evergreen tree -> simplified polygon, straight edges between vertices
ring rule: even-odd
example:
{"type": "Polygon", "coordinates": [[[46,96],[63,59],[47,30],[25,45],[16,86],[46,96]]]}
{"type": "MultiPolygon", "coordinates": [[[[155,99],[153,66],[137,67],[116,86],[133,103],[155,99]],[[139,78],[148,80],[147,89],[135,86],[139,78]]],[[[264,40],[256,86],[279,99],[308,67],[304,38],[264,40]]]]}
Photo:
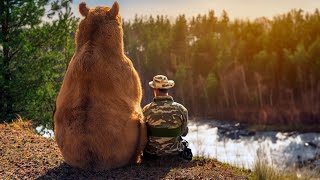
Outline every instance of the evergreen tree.
{"type": "Polygon", "coordinates": [[[51,125],[51,120],[54,109],[54,105],[55,97],[61,85],[63,74],[74,50],[74,43],[73,36],[76,27],[77,21],[72,14],[70,4],[73,1],[51,1],[51,9],[48,10],[49,22],[42,21],[45,15],[45,7],[50,1],[9,1],[2,2],[1,9],[3,9],[1,17],[1,44],[3,44],[3,53],[1,53],[1,70],[0,87],[1,101],[0,103],[1,111],[0,121],[10,121],[18,114],[29,119],[33,119],[36,124],[51,125]]]}
{"type": "Polygon", "coordinates": [[[26,31],[33,28],[41,23],[41,19],[45,12],[45,6],[48,2],[48,0],[38,0],[34,1],[24,0],[2,0],[0,3],[0,22],[1,28],[0,43],[2,47],[1,57],[0,62],[1,66],[0,73],[1,76],[0,81],[0,110],[1,114],[0,117],[0,121],[13,118],[17,112],[17,108],[19,108],[14,105],[20,100],[14,97],[18,91],[19,92],[16,88],[19,84],[14,84],[15,80],[15,76],[17,72],[16,65],[20,63],[20,55],[29,50],[28,46],[23,43],[26,41],[28,41],[26,35],[26,31]]]}

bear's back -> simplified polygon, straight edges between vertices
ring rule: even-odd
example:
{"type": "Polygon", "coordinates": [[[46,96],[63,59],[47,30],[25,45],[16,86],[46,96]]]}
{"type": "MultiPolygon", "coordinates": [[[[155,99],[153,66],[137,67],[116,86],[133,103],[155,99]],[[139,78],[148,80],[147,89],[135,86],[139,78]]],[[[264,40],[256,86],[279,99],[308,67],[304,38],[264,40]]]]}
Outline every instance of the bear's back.
{"type": "Polygon", "coordinates": [[[105,170],[111,168],[119,167],[129,163],[134,158],[139,156],[138,150],[142,150],[146,141],[146,134],[141,132],[146,132],[145,126],[141,131],[141,123],[143,117],[140,106],[142,91],[139,77],[130,60],[124,55],[123,48],[123,37],[121,23],[121,18],[119,14],[119,6],[116,1],[111,9],[106,7],[98,7],[90,9],[86,7],[85,3],[81,3],[79,6],[80,13],[86,17],[81,21],[77,31],[76,43],[77,47],[75,54],[70,62],[61,87],[56,103],[56,111],[54,115],[55,138],[65,160],[68,164],[85,169],[100,170],[105,170]],[[144,140],[138,140],[141,136],[144,140]]]}
{"type": "Polygon", "coordinates": [[[75,166],[85,168],[94,168],[90,166],[112,167],[112,164],[127,163],[131,158],[137,142],[139,119],[135,119],[131,125],[128,121],[132,120],[132,115],[139,105],[138,97],[132,92],[139,91],[139,83],[135,83],[131,80],[139,81],[134,69],[127,62],[114,59],[119,64],[102,64],[106,57],[98,49],[88,45],[88,48],[93,48],[93,50],[84,50],[75,55],[70,64],[57,100],[57,110],[55,114],[55,130],[57,143],[64,144],[61,148],[65,158],[68,163],[75,166]],[[131,137],[126,137],[127,125],[130,124],[133,133],[131,137]],[[115,158],[112,160],[105,160],[107,152],[108,156],[115,158]],[[75,159],[82,159],[83,162],[75,163],[75,159]],[[123,138],[129,139],[132,143],[127,143],[123,138]],[[98,160],[94,164],[92,158],[98,160]],[[121,149],[126,149],[121,155],[121,149]]]}

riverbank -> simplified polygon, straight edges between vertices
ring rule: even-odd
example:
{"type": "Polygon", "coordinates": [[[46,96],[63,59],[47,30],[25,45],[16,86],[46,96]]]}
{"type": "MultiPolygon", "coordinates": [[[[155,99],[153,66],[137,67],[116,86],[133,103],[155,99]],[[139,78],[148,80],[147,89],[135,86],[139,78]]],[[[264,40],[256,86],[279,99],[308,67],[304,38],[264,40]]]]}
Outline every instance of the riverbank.
{"type": "Polygon", "coordinates": [[[215,159],[195,158],[191,163],[186,163],[170,159],[166,160],[159,160],[147,162],[137,165],[133,165],[108,171],[100,172],[90,172],[71,167],[65,164],[60,152],[53,139],[49,138],[45,138],[36,134],[33,129],[30,121],[20,121],[8,124],[0,124],[0,160],[1,164],[0,173],[0,177],[4,179],[207,179],[211,178],[226,179],[252,179],[253,175],[249,170],[245,170],[240,168],[236,168],[224,163],[219,162],[215,159]]]}
{"type": "MultiPolygon", "coordinates": [[[[309,133],[311,132],[320,133],[320,123],[312,124],[304,123],[300,122],[284,123],[265,123],[260,121],[252,122],[241,121],[229,120],[218,120],[227,124],[236,124],[240,125],[241,129],[243,129],[254,132],[263,131],[269,131],[286,132],[309,133]]],[[[205,122],[216,119],[217,118],[209,117],[192,117],[189,121],[196,122],[205,122]]]]}
{"type": "Polygon", "coordinates": [[[267,105],[261,106],[255,106],[241,105],[236,107],[230,108],[214,108],[206,113],[206,119],[210,119],[229,120],[234,122],[238,122],[259,127],[258,129],[264,131],[268,130],[281,131],[288,131],[311,132],[320,131],[320,113],[319,108],[316,108],[318,101],[315,105],[310,104],[312,98],[309,100],[304,99],[304,103],[301,102],[296,104],[289,100],[284,100],[280,106],[280,104],[271,106],[267,105]],[[307,103],[304,105],[302,104],[307,103]]]}

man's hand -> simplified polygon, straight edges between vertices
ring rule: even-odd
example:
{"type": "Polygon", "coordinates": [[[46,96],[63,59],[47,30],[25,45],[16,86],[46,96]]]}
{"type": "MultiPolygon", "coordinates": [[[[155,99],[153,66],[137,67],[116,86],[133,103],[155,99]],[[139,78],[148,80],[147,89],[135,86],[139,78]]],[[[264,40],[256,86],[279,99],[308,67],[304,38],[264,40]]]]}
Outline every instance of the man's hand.
{"type": "Polygon", "coordinates": [[[185,137],[188,133],[188,127],[185,127],[183,131],[183,132],[182,136],[185,137]]]}

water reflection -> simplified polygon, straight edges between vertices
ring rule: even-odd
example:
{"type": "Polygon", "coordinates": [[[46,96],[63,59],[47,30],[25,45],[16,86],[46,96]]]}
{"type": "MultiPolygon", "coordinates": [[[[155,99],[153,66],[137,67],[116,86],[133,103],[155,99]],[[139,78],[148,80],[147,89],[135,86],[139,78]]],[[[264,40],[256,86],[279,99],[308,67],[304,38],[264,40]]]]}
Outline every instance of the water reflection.
{"type": "Polygon", "coordinates": [[[44,137],[50,138],[54,138],[54,134],[53,130],[46,128],[42,126],[40,126],[36,127],[37,134],[38,133],[44,137]]]}
{"type": "Polygon", "coordinates": [[[252,169],[257,158],[259,158],[276,167],[283,169],[305,165],[309,165],[315,168],[320,168],[320,133],[305,133],[301,134],[295,133],[265,132],[258,132],[254,133],[245,131],[240,128],[229,128],[227,127],[237,126],[237,124],[227,124],[221,121],[209,120],[211,121],[191,122],[189,124],[189,134],[184,138],[189,141],[190,147],[193,151],[195,155],[207,157],[215,158],[223,162],[229,163],[236,166],[252,169]]]}

